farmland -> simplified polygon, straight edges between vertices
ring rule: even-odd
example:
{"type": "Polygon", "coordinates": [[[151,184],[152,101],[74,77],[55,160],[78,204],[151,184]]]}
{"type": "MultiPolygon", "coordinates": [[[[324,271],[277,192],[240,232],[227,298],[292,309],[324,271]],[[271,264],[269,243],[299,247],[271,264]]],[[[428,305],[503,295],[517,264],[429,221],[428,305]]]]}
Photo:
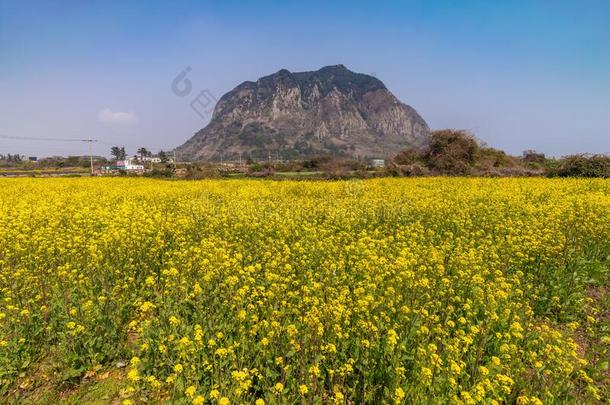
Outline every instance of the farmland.
{"type": "Polygon", "coordinates": [[[601,402],[609,397],[610,182],[606,180],[488,179],[439,178],[354,180],[333,182],[242,180],[170,181],[130,178],[68,178],[64,179],[0,179],[0,401],[160,403],[327,403],[498,403],[601,402]]]}

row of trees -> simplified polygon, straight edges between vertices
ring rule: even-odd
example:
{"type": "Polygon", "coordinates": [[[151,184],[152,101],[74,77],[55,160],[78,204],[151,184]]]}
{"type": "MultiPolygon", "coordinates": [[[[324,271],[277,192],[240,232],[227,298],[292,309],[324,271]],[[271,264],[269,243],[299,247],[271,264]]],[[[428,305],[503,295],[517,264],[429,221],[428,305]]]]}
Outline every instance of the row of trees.
{"type": "MultiPolygon", "coordinates": [[[[112,157],[116,160],[123,160],[127,159],[127,154],[126,150],[124,146],[113,146],[111,149],[111,153],[112,157]]],[[[141,147],[136,151],[141,161],[146,157],[152,157],[153,153],[144,147],[141,147]]],[[[169,160],[167,152],[161,150],[157,155],[163,164],[169,160]]]]}
{"type": "Polygon", "coordinates": [[[8,153],[10,154],[0,154],[0,161],[12,163],[16,163],[21,162],[23,161],[22,156],[18,154],[12,154],[8,153]]]}

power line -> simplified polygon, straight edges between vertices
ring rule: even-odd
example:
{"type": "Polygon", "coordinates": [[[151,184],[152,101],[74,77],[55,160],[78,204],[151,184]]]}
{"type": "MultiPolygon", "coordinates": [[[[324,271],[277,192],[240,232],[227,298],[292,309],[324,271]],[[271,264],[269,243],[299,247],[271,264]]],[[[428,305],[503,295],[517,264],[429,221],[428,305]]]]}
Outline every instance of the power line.
{"type": "Polygon", "coordinates": [[[48,141],[71,142],[97,142],[97,140],[88,139],[68,138],[54,138],[34,137],[30,137],[10,136],[0,135],[0,138],[5,139],[21,140],[42,141],[48,141]]]}
{"type": "MultiPolygon", "coordinates": [[[[89,142],[89,155],[92,156],[91,145],[93,143],[97,143],[102,145],[111,146],[116,146],[122,144],[130,148],[137,148],[142,147],[135,144],[122,142],[109,142],[101,140],[96,139],[66,138],[54,138],[40,137],[18,136],[0,135],[0,139],[6,139],[28,141],[56,142],[89,142]]],[[[149,148],[155,150],[155,149],[160,151],[168,149],[171,151],[176,148],[167,147],[163,147],[156,145],[148,145],[149,148]]],[[[174,154],[175,156],[175,149],[174,154]]]]}
{"type": "Polygon", "coordinates": [[[88,148],[90,161],[90,165],[91,175],[93,176],[94,171],[93,164],[92,145],[94,142],[98,142],[98,140],[89,138],[88,139],[66,138],[55,138],[33,137],[26,137],[12,136],[0,135],[0,138],[5,139],[21,140],[42,141],[70,142],[88,142],[88,148]]]}

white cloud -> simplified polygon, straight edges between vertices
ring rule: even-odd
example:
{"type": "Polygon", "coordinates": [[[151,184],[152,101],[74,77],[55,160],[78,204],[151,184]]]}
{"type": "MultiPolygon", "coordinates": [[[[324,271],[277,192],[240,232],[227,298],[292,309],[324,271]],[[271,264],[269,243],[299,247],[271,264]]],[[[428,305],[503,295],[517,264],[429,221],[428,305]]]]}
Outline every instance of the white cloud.
{"type": "Polygon", "coordinates": [[[137,115],[133,112],[129,112],[113,111],[109,108],[105,108],[98,113],[98,117],[99,121],[107,123],[122,124],[129,124],[137,122],[137,115]]]}

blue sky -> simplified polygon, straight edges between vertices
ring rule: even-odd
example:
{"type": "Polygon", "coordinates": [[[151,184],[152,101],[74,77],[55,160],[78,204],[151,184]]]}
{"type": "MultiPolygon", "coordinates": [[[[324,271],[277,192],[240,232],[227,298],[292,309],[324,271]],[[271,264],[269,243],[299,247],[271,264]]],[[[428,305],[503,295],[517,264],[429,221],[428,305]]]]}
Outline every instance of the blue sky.
{"type": "MultiPolygon", "coordinates": [[[[195,114],[189,102],[205,89],[218,98],[244,80],[253,80],[283,68],[293,71],[314,70],[326,65],[340,63],[357,72],[376,74],[400,100],[416,108],[432,128],[467,128],[490,145],[518,155],[523,149],[536,149],[556,156],[581,152],[610,153],[610,2],[606,1],[332,1],[235,1],[117,2],[73,1],[41,2],[0,0],[0,136],[71,138],[93,137],[101,140],[95,152],[108,155],[111,144],[125,145],[131,154],[141,145],[154,150],[178,146],[209,121],[209,114],[195,114]],[[170,83],[188,66],[192,92],[184,98],[173,94],[170,83]]],[[[13,140],[0,138],[0,152],[40,155],[87,153],[85,144],[13,140]]]]}

